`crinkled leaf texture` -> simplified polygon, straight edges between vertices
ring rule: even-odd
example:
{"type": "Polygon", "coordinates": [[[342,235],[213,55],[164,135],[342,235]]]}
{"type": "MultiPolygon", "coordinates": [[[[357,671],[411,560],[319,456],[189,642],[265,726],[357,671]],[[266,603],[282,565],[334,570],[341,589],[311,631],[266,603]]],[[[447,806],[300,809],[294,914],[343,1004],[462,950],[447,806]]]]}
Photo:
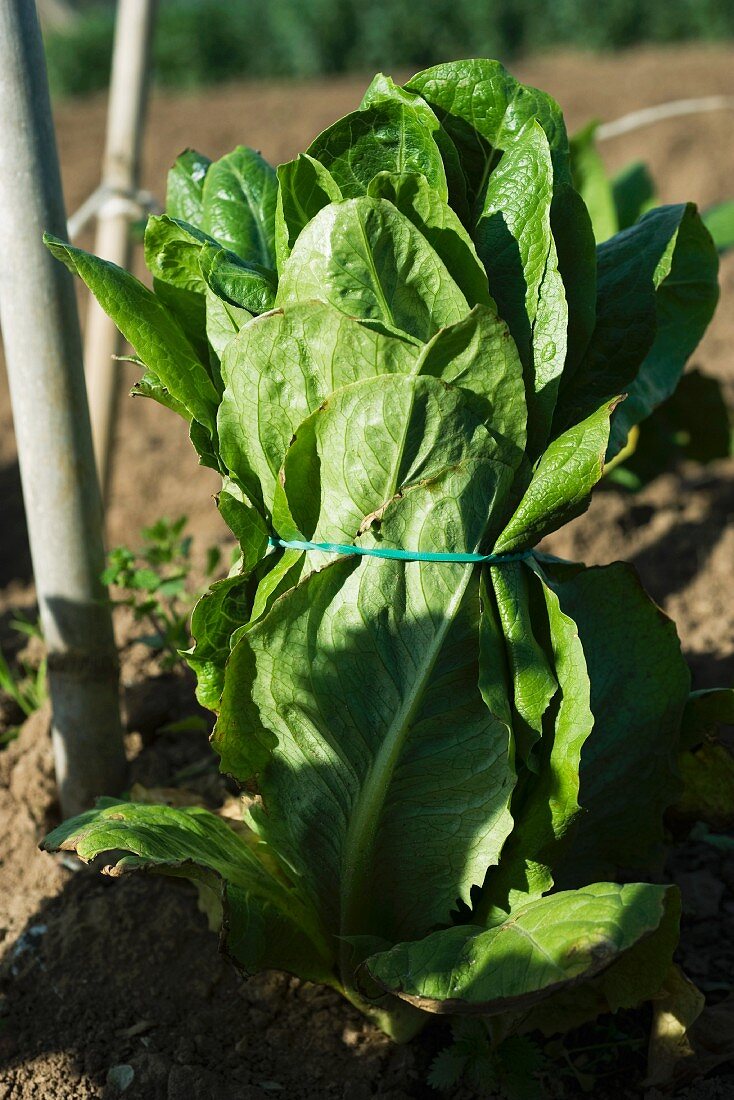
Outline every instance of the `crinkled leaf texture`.
{"type": "Polygon", "coordinates": [[[424,343],[442,327],[459,321],[470,310],[467,301],[441,259],[413,223],[386,200],[361,197],[331,204],[322,209],[300,235],[281,275],[276,301],[278,305],[319,299],[352,316],[381,323],[424,343]]]}
{"type": "Polygon", "coordinates": [[[275,171],[256,151],[244,146],[240,146],[208,167],[202,186],[202,229],[245,261],[259,264],[268,269],[275,269],[275,216],[278,186],[275,171]]]}

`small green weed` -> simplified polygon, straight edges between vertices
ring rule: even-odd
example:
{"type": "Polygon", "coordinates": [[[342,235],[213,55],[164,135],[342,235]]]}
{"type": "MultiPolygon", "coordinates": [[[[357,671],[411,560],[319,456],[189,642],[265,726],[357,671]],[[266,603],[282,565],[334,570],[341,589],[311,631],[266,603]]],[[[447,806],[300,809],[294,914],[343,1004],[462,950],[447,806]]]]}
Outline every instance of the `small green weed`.
{"type": "Polygon", "coordinates": [[[625,1050],[631,1054],[647,1044],[647,1036],[634,1027],[631,1034],[613,1018],[607,1017],[577,1033],[537,1042],[527,1036],[511,1035],[503,1041],[494,1041],[491,1019],[478,1017],[458,1017],[452,1024],[452,1042],[436,1055],[429,1072],[428,1082],[435,1090],[449,1092],[461,1083],[488,1094],[511,1100],[535,1100],[553,1094],[549,1087],[552,1081],[556,1088],[560,1082],[570,1095],[592,1095],[599,1079],[618,1073],[620,1057],[625,1050]]]}
{"type": "MultiPolygon", "coordinates": [[[[46,674],[46,660],[44,656],[37,664],[21,654],[15,661],[18,670],[14,670],[4,653],[0,650],[0,693],[12,701],[26,718],[42,707],[47,695],[46,674]]],[[[10,625],[16,633],[32,638],[43,639],[39,622],[30,620],[19,614],[17,618],[11,621],[10,625]]],[[[5,746],[17,736],[20,728],[18,724],[13,724],[0,731],[0,748],[5,746]]]]}
{"type": "MultiPolygon", "coordinates": [[[[116,606],[128,606],[132,611],[135,621],[146,624],[151,631],[135,639],[160,654],[162,666],[166,669],[174,668],[181,660],[180,653],[191,645],[189,622],[192,609],[200,593],[192,588],[190,582],[192,567],[191,555],[192,537],[184,533],[188,518],[183,516],[173,521],[163,518],[142,530],[143,545],[137,552],[121,545],[109,553],[107,566],[102,575],[103,583],[117,590],[110,601],[116,606]]],[[[207,584],[211,581],[221,562],[220,547],[212,546],[207,549],[204,571],[207,584]]]]}
{"type": "Polygon", "coordinates": [[[543,1063],[543,1056],[538,1045],[523,1036],[511,1036],[498,1046],[493,1045],[487,1021],[481,1018],[459,1017],[452,1024],[452,1043],[436,1056],[429,1071],[428,1082],[434,1089],[448,1092],[462,1082],[478,1090],[501,1095],[509,1100],[537,1100],[539,1085],[537,1074],[543,1063]]]}

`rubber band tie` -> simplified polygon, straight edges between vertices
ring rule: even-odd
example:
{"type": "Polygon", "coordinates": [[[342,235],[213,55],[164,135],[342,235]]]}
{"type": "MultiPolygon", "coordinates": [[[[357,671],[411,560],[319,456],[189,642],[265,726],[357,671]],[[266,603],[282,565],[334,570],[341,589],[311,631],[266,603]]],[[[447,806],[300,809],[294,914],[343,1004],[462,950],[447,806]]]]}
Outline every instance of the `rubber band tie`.
{"type": "Polygon", "coordinates": [[[454,563],[479,563],[500,564],[525,560],[533,556],[533,549],[504,554],[489,554],[416,551],[384,547],[363,547],[351,544],[320,543],[297,540],[286,540],[270,536],[269,541],[270,546],[303,551],[317,551],[342,555],[352,555],[397,560],[454,563]]]}

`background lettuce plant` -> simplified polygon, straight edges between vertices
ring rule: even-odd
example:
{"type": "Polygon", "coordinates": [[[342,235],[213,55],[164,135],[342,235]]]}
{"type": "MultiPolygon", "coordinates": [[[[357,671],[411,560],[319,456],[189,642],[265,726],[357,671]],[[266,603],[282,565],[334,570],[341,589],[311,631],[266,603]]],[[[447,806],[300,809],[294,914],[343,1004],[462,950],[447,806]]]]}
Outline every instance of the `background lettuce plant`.
{"type": "MultiPolygon", "coordinates": [[[[675,390],[644,423],[644,427],[631,433],[623,453],[606,469],[610,479],[628,489],[636,490],[682,458],[704,463],[732,454],[733,439],[730,415],[720,382],[697,369],[686,371],[675,390]]],[[[596,240],[600,242],[629,227],[657,204],[657,189],[647,166],[639,161],[631,163],[613,177],[608,176],[596,142],[598,122],[590,122],[570,140],[572,178],[589,211],[596,240]]],[[[734,200],[730,199],[704,210],[701,216],[720,255],[734,247],[734,200]]]]}
{"type": "Polygon", "coordinates": [[[655,882],[663,844],[662,814],[680,790],[676,764],[690,684],[674,627],[646,596],[628,565],[591,568],[559,561],[537,549],[543,537],[583,511],[608,458],[625,444],[629,431],[672,391],[716,304],[717,252],[693,205],[661,206],[597,247],[586,205],[571,183],[568,139],[560,109],[546,94],[517,83],[497,62],[474,60],[429,68],[401,87],[378,75],[357,110],[318,136],[306,152],[274,171],[256,152],[241,146],[215,163],[189,150],[170,173],[167,214],[150,219],[144,243],[153,291],[124,271],[55,239],[50,249],[83,278],[132,344],[146,371],[134,392],[154,398],[183,416],[201,461],[222,473],[219,509],[240,544],[241,558],[229,577],[213,585],[194,611],[192,652],[200,700],[219,714],[212,740],[222,765],[250,794],[245,822],[236,830],[211,812],[108,800],[49,834],[47,849],[73,849],[85,860],[114,851],[114,874],[141,868],[194,880],[227,954],[247,973],[272,966],[335,987],[398,1039],[415,1034],[431,1011],[489,1015],[495,1037],[540,1027],[552,1032],[655,995],[670,972],[680,909],[676,889],[655,882]],[[500,563],[406,561],[283,547],[304,540],[376,549],[509,555],[500,563]]]}

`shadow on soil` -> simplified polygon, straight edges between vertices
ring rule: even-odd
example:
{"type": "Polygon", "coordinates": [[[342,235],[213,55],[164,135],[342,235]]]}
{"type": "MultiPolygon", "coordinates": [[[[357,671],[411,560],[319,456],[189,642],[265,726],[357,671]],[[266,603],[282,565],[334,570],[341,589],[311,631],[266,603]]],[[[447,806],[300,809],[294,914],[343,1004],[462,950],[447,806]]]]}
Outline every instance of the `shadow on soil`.
{"type": "Polygon", "coordinates": [[[0,962],[0,983],[6,1015],[0,1037],[0,1092],[12,1082],[11,1096],[37,1097],[39,1061],[54,1062],[55,1100],[89,1097],[117,1098],[114,1067],[130,1066],[134,1076],[124,1095],[132,1100],[266,1100],[275,1093],[295,1098],[371,1097],[372,1085],[361,1091],[363,1081],[386,1086],[377,1096],[424,1097],[427,1049],[393,1048],[335,993],[272,973],[245,980],[218,954],[216,937],[209,932],[192,887],[142,876],[111,881],[90,870],[63,871],[66,881],[61,892],[38,909],[0,962]]]}

